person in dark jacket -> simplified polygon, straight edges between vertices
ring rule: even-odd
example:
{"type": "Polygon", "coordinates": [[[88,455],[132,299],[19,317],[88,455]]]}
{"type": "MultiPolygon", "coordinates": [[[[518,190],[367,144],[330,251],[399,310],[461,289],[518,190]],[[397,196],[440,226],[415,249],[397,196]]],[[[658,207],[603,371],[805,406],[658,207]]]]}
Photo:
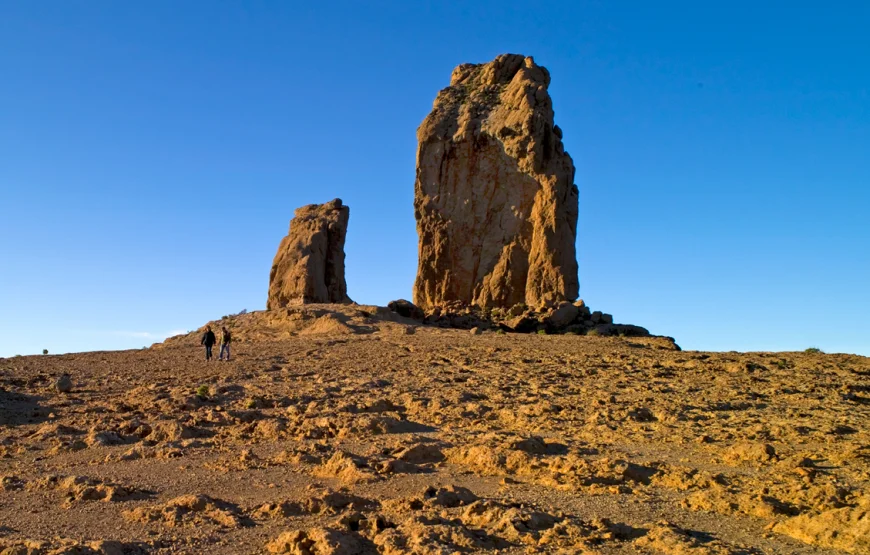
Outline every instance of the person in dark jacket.
{"type": "Polygon", "coordinates": [[[210,360],[212,356],[212,347],[216,342],[216,338],[210,326],[207,326],[206,330],[201,339],[201,344],[205,346],[206,352],[206,361],[210,360]]]}
{"type": "Polygon", "coordinates": [[[229,361],[230,359],[230,346],[232,338],[230,331],[224,326],[221,330],[222,331],[219,358],[219,360],[224,360],[224,355],[226,355],[226,360],[229,361]]]}

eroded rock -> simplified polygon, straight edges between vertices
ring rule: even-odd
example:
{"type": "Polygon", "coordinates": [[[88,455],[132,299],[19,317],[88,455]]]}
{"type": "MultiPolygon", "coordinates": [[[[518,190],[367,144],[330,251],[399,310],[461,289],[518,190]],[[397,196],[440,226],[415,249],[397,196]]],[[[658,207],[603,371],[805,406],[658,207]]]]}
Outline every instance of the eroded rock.
{"type": "Polygon", "coordinates": [[[554,125],[552,103],[547,90],[550,80],[548,71],[523,55],[505,54],[486,64],[462,64],[453,71],[450,86],[439,92],[431,112],[418,129],[417,176],[415,186],[415,214],[419,239],[419,262],[413,301],[424,309],[453,302],[491,307],[510,307],[520,302],[535,307],[576,299],[579,287],[575,254],[578,196],[572,159],[563,149],[560,129],[554,125]]]}
{"type": "Polygon", "coordinates": [[[339,198],[327,203],[307,205],[297,209],[290,223],[289,234],[281,241],[271,269],[267,309],[274,310],[288,305],[312,303],[349,303],[345,274],[345,258],[344,247],[349,217],[349,207],[343,205],[339,198]]]}

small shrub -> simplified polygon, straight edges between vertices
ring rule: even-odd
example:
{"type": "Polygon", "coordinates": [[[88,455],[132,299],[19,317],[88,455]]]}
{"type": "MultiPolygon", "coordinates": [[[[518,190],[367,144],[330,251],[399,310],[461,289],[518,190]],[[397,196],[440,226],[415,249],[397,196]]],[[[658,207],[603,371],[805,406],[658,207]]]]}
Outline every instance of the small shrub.
{"type": "Polygon", "coordinates": [[[196,391],[196,395],[202,399],[207,399],[209,396],[209,388],[207,385],[203,384],[198,387],[196,391]]]}
{"type": "Polygon", "coordinates": [[[540,330],[538,330],[537,333],[539,335],[546,335],[546,330],[542,329],[540,330]]]}
{"type": "Polygon", "coordinates": [[[806,349],[804,352],[807,354],[823,354],[823,352],[820,348],[813,347],[806,349]]]}
{"type": "Polygon", "coordinates": [[[784,359],[780,359],[775,363],[778,369],[786,369],[789,367],[789,363],[785,360],[784,359]]]}
{"type": "Polygon", "coordinates": [[[591,329],[586,332],[587,337],[588,336],[600,336],[600,332],[596,329],[591,329]]]}
{"type": "Polygon", "coordinates": [[[505,330],[501,329],[497,329],[495,333],[500,335],[504,335],[506,333],[505,330]]]}
{"type": "Polygon", "coordinates": [[[42,354],[44,355],[48,355],[49,351],[47,349],[43,349],[42,354]]]}
{"type": "Polygon", "coordinates": [[[256,409],[258,405],[257,400],[252,398],[246,401],[245,406],[246,409],[256,409]]]}

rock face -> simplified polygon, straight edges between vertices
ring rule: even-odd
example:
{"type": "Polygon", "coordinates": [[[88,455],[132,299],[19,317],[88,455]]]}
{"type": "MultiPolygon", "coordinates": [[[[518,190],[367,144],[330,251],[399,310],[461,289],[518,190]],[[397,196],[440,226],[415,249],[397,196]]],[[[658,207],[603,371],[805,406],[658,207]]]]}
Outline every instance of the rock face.
{"type": "Polygon", "coordinates": [[[455,302],[491,307],[509,307],[521,302],[535,307],[576,299],[579,289],[575,251],[578,196],[572,159],[563,149],[561,129],[554,125],[552,104],[547,88],[551,79],[547,70],[523,55],[501,55],[489,64],[462,64],[453,71],[450,86],[440,91],[429,114],[417,130],[418,144],[415,192],[415,214],[419,239],[419,262],[413,301],[424,309],[455,302]]]}
{"type": "Polygon", "coordinates": [[[311,303],[349,303],[345,275],[345,258],[344,247],[349,217],[349,207],[343,205],[339,198],[327,203],[307,205],[297,209],[290,223],[289,234],[281,241],[271,269],[267,309],[272,310],[289,305],[311,303]]]}

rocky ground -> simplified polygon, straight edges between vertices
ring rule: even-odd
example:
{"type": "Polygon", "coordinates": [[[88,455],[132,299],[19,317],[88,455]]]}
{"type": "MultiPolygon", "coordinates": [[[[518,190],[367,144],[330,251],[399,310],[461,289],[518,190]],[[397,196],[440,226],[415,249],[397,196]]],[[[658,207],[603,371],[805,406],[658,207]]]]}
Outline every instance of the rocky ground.
{"type": "Polygon", "coordinates": [[[549,553],[680,553],[870,553],[870,358],[806,353],[681,353],[668,339],[496,333],[419,327],[340,312],[300,316],[295,324],[265,333],[239,324],[233,362],[206,362],[192,335],[146,350],[0,359],[0,553],[233,553],[352,554],[549,553]]]}

